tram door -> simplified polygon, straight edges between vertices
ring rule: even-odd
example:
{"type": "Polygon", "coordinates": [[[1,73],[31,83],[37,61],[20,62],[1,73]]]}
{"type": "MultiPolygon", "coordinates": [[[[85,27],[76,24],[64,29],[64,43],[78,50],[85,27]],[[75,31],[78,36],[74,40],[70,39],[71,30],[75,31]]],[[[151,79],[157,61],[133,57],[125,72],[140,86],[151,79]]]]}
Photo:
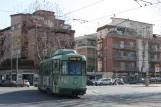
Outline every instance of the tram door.
{"type": "Polygon", "coordinates": [[[38,78],[39,82],[39,86],[40,84],[42,88],[43,84],[43,73],[45,66],[44,68],[44,64],[41,64],[39,70],[39,80],[38,78]]]}
{"type": "Polygon", "coordinates": [[[54,89],[53,89],[56,94],[58,92],[58,88],[59,78],[59,67],[60,63],[59,65],[59,60],[54,60],[53,71],[53,76],[54,78],[53,79],[54,89]]]}

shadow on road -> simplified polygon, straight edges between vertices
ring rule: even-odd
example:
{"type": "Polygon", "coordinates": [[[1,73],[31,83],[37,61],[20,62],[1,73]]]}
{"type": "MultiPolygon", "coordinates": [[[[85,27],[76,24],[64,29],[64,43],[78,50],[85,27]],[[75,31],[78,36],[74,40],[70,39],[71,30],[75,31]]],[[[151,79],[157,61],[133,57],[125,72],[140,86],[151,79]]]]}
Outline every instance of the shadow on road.
{"type": "Polygon", "coordinates": [[[140,103],[147,104],[152,104],[152,102],[155,106],[155,104],[157,105],[161,105],[161,100],[160,102],[161,96],[161,92],[159,93],[142,93],[134,94],[136,93],[131,94],[117,95],[100,95],[96,96],[91,99],[88,99],[88,102],[92,101],[92,102],[94,101],[98,103],[110,103],[112,102],[118,104],[127,104],[136,105],[140,103]]]}
{"type": "Polygon", "coordinates": [[[133,94],[115,95],[88,95],[88,94],[79,99],[73,99],[70,97],[60,97],[53,95],[46,95],[45,93],[41,93],[37,90],[20,90],[22,91],[17,91],[0,94],[0,104],[3,105],[19,106],[24,104],[29,105],[39,105],[44,104],[46,107],[51,106],[57,106],[57,105],[65,107],[85,106],[94,106],[101,104],[101,105],[104,104],[107,106],[111,106],[114,104],[130,104],[134,105],[139,103],[143,103],[147,104],[150,103],[161,104],[160,100],[161,96],[161,93],[147,93],[133,94]]]}
{"type": "Polygon", "coordinates": [[[0,104],[13,104],[28,103],[41,103],[49,101],[58,101],[62,99],[69,99],[70,97],[70,99],[73,97],[63,96],[52,95],[48,95],[45,93],[40,92],[37,90],[21,90],[19,91],[15,91],[6,93],[0,94],[0,104]]]}

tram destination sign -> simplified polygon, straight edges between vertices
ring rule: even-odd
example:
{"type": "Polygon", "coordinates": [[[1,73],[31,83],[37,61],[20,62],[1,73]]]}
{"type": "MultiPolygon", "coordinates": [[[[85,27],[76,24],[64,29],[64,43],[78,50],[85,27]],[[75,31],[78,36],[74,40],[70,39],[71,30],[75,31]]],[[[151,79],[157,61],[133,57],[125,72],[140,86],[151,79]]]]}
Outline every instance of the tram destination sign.
{"type": "Polygon", "coordinates": [[[69,58],[69,60],[76,61],[80,61],[81,59],[82,58],[78,58],[72,57],[73,58],[69,58]]]}

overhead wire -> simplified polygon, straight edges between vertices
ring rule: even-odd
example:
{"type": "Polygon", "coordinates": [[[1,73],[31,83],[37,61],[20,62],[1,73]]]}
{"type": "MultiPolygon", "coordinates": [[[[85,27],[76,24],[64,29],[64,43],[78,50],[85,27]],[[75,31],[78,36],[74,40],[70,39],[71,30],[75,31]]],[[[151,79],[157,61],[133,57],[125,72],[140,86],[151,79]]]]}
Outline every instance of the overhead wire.
{"type": "Polygon", "coordinates": [[[105,16],[100,17],[95,19],[90,20],[87,22],[86,23],[90,22],[101,19],[111,16],[118,14],[124,13],[127,12],[134,10],[140,9],[141,8],[150,6],[161,3],[161,2],[156,2],[158,3],[153,3],[153,4],[140,7],[134,8],[127,10],[126,10],[112,14],[105,16]]]}
{"type": "Polygon", "coordinates": [[[101,2],[106,1],[104,0],[100,0],[100,1],[90,4],[86,6],[84,6],[80,8],[70,12],[63,15],[64,16],[65,16],[72,13],[86,8],[92,6],[101,2]]]}
{"type": "MultiPolygon", "coordinates": [[[[98,1],[94,3],[84,6],[80,8],[67,13],[63,15],[64,16],[66,16],[67,15],[75,12],[89,7],[104,1],[106,0],[101,0],[99,1],[98,1]]],[[[20,13],[20,12],[8,10],[0,10],[0,11],[5,12],[11,12],[20,13]]],[[[61,17],[62,17],[62,16],[58,16],[61,17]]]]}
{"type": "Polygon", "coordinates": [[[7,12],[14,13],[12,12],[16,13],[20,13],[16,11],[6,10],[0,10],[2,12],[7,12]]]}

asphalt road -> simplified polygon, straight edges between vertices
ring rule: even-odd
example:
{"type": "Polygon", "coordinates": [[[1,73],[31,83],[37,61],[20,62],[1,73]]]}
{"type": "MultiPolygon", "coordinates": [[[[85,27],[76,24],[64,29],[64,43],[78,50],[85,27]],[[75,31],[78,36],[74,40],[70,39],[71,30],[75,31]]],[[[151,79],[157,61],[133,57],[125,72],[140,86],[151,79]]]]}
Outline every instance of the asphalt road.
{"type": "Polygon", "coordinates": [[[52,95],[46,95],[45,93],[41,93],[34,87],[18,87],[20,88],[14,87],[9,88],[1,87],[0,88],[0,107],[51,107],[161,107],[161,85],[151,85],[150,87],[146,87],[142,85],[124,85],[122,86],[89,86],[88,89],[87,94],[79,99],[76,99],[68,97],[59,97],[52,95]]]}

